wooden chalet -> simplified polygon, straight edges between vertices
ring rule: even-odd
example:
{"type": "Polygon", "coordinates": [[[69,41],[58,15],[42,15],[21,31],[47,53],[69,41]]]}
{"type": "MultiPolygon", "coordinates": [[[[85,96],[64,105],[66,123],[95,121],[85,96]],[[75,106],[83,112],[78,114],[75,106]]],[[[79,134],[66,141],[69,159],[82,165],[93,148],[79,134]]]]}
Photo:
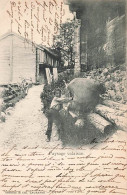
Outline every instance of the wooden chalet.
{"type": "Polygon", "coordinates": [[[45,82],[51,78],[48,77],[52,77],[53,73],[57,74],[57,68],[59,65],[59,60],[58,56],[51,51],[51,50],[44,46],[34,44],[29,40],[27,40],[21,36],[13,32],[5,34],[0,38],[0,83],[1,85],[11,83],[16,83],[22,80],[23,79],[31,79],[33,83],[39,82],[40,84],[45,82]]]}

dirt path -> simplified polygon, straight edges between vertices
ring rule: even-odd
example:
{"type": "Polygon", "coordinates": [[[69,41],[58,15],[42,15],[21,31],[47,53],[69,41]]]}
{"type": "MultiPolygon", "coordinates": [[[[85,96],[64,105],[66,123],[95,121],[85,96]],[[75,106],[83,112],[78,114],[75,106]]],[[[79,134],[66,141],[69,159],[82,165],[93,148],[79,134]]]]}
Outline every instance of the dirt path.
{"type": "Polygon", "coordinates": [[[50,143],[47,143],[45,133],[47,125],[47,120],[41,110],[42,106],[42,104],[40,98],[40,94],[42,91],[43,87],[44,86],[41,85],[37,86],[33,86],[29,91],[28,95],[22,100],[16,104],[10,116],[7,116],[5,123],[1,123],[0,126],[0,147],[4,148],[9,147],[15,144],[22,147],[23,146],[27,145],[31,146],[40,145],[52,145],[60,143],[57,140],[57,135],[55,131],[53,134],[52,139],[50,143]]]}

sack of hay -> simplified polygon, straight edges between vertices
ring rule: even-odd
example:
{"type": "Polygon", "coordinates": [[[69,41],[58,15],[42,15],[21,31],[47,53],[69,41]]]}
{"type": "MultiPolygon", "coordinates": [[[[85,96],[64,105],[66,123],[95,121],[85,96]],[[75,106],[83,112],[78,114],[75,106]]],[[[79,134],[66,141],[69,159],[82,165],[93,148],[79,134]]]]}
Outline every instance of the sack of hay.
{"type": "Polygon", "coordinates": [[[67,89],[69,90],[73,97],[73,100],[69,106],[69,109],[73,111],[88,112],[94,109],[97,104],[99,103],[100,99],[100,95],[104,93],[105,93],[106,90],[102,83],[99,83],[99,82],[92,79],[82,78],[75,78],[69,83],[67,89]]]}

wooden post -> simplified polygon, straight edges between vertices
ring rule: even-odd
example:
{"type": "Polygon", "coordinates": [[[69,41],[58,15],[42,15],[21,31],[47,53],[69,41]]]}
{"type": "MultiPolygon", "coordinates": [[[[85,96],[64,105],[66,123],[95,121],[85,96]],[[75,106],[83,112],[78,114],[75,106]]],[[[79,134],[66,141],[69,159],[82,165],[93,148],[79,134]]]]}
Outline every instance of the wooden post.
{"type": "Polygon", "coordinates": [[[109,131],[107,130],[113,129],[113,124],[108,121],[99,115],[95,113],[91,113],[87,116],[88,118],[88,119],[95,127],[96,128],[102,132],[103,133],[105,133],[109,131]]]}
{"type": "Polygon", "coordinates": [[[52,77],[51,76],[50,69],[48,68],[46,68],[46,75],[48,83],[49,85],[52,81],[52,77]]]}
{"type": "Polygon", "coordinates": [[[115,109],[99,104],[98,104],[95,109],[95,112],[100,115],[107,120],[114,124],[119,128],[125,131],[127,131],[127,125],[126,116],[121,116],[121,111],[120,113],[115,110],[115,109]]]}
{"type": "Polygon", "coordinates": [[[11,34],[11,38],[10,51],[10,74],[11,72],[10,77],[10,82],[14,81],[13,80],[13,34],[11,34]]]}
{"type": "Polygon", "coordinates": [[[53,77],[56,82],[58,79],[58,77],[57,68],[53,68],[53,77]]]}
{"type": "Polygon", "coordinates": [[[38,55],[38,48],[36,48],[36,68],[35,77],[35,81],[38,82],[39,80],[39,68],[38,55]]]}

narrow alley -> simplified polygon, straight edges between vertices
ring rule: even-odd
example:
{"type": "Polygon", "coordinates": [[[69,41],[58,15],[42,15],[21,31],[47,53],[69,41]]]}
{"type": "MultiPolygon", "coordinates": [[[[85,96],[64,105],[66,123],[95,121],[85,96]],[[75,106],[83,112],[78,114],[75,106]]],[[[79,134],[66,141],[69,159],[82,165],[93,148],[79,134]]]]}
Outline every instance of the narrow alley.
{"type": "MultiPolygon", "coordinates": [[[[18,145],[20,147],[27,145],[31,146],[40,145],[40,146],[49,144],[49,141],[47,144],[45,133],[47,125],[47,120],[45,116],[41,110],[42,109],[42,105],[40,97],[40,93],[41,93],[43,89],[43,85],[39,85],[37,86],[33,86],[29,91],[27,96],[16,104],[11,112],[11,114],[7,116],[5,123],[0,123],[0,130],[1,128],[0,135],[0,147],[3,148],[10,147],[14,145],[18,145]]],[[[53,131],[52,141],[51,139],[50,145],[53,144],[58,144],[59,140],[58,142],[57,133],[53,131]]]]}

